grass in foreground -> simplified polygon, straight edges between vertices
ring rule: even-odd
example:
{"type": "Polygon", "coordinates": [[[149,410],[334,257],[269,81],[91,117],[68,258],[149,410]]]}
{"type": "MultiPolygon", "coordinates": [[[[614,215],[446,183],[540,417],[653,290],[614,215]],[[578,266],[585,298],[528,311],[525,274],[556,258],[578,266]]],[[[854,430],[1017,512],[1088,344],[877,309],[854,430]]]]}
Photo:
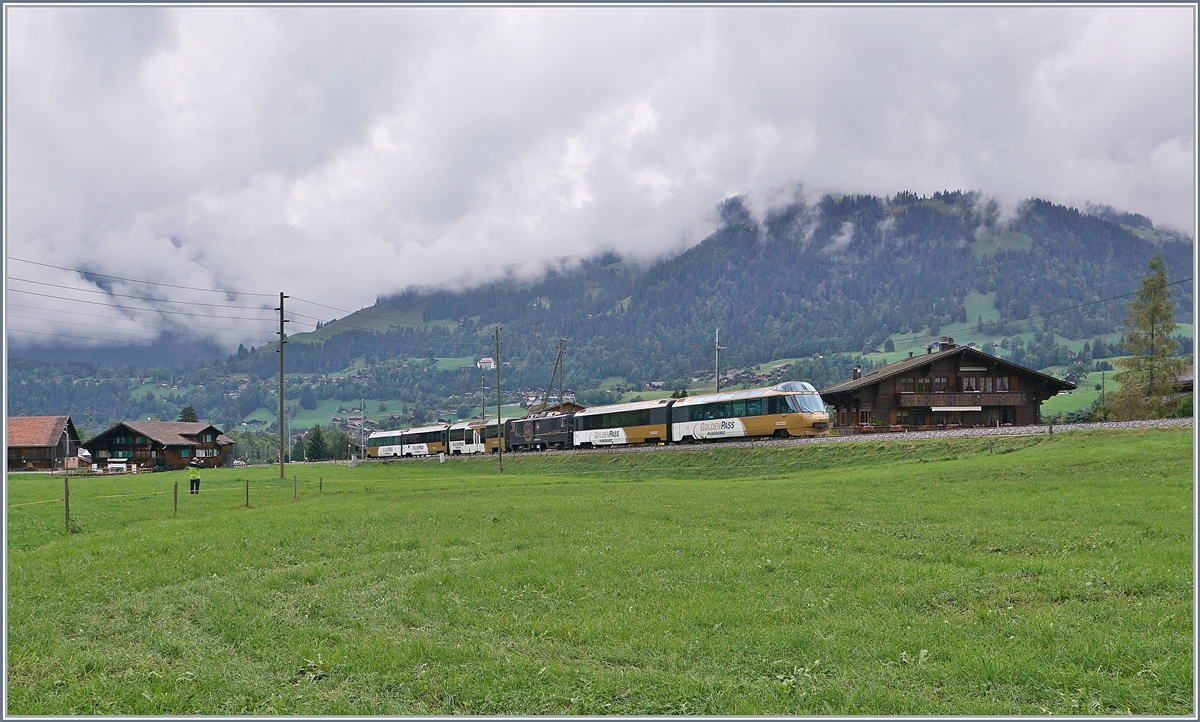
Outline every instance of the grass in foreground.
{"type": "Polygon", "coordinates": [[[60,495],[62,480],[14,475],[9,480],[9,714],[767,713],[996,714],[1085,713],[1192,714],[1192,437],[1188,429],[1057,434],[1049,437],[812,445],[801,447],[506,458],[504,476],[495,475],[495,459],[289,468],[302,481],[298,503],[272,467],[205,472],[202,495],[186,495],[186,473],[72,481],[72,510],[83,531],[64,534],[61,503],[30,504],[60,495]],[[183,488],[178,518],[171,518],[171,483],[183,488]],[[246,478],[251,479],[251,509],[241,508],[246,478]]]}

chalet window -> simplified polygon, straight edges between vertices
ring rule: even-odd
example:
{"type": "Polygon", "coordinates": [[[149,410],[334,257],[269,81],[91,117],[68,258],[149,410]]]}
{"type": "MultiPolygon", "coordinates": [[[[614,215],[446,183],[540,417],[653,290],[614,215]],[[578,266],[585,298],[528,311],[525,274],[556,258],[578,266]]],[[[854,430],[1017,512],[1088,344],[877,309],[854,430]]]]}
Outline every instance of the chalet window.
{"type": "Polygon", "coordinates": [[[906,410],[896,411],[896,416],[895,423],[898,425],[909,425],[909,412],[906,410]]]}
{"type": "Polygon", "coordinates": [[[935,392],[943,392],[947,390],[948,384],[948,377],[932,377],[932,390],[935,392]]]}
{"type": "Polygon", "coordinates": [[[858,414],[859,419],[858,423],[862,425],[869,425],[870,421],[870,411],[859,411],[858,414]]]}
{"type": "Polygon", "coordinates": [[[915,389],[914,379],[910,377],[899,379],[899,391],[903,393],[912,393],[915,389]]]}
{"type": "Polygon", "coordinates": [[[109,451],[107,450],[99,450],[98,453],[98,458],[108,458],[109,456],[109,451]]]}
{"type": "Polygon", "coordinates": [[[983,387],[983,391],[988,392],[992,392],[994,379],[991,377],[982,377],[983,387]]]}
{"type": "Polygon", "coordinates": [[[1010,389],[1009,377],[997,377],[995,380],[995,392],[1008,392],[1010,389]]]}
{"type": "Polygon", "coordinates": [[[180,451],[180,454],[181,458],[188,458],[190,454],[190,450],[186,448],[185,448],[180,451]]]}
{"type": "Polygon", "coordinates": [[[979,377],[961,377],[962,391],[965,392],[976,392],[980,391],[979,377]]]}
{"type": "Polygon", "coordinates": [[[931,378],[927,377],[920,377],[915,379],[916,383],[916,391],[926,393],[930,391],[931,385],[931,378]]]}

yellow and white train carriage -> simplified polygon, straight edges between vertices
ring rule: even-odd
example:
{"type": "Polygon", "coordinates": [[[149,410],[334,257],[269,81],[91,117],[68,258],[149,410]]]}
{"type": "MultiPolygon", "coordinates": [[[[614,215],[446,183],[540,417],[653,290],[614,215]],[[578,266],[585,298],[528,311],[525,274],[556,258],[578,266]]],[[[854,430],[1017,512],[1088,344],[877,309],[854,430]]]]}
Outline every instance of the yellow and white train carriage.
{"type": "Polygon", "coordinates": [[[449,427],[449,454],[454,455],[468,455],[486,452],[482,425],[478,426],[470,422],[460,422],[449,427]]]}
{"type": "Polygon", "coordinates": [[[668,439],[671,405],[674,399],[658,399],[589,408],[575,413],[572,420],[573,432],[573,447],[591,447],[646,443],[665,443],[668,439]]]}
{"type": "Polygon", "coordinates": [[[448,442],[447,433],[450,427],[444,423],[439,425],[428,426],[409,429],[402,433],[402,456],[423,456],[448,452],[448,442]]]}
{"type": "Polygon", "coordinates": [[[377,458],[396,457],[402,455],[402,449],[401,436],[404,430],[376,431],[368,437],[366,444],[366,458],[377,458]]]}
{"type": "Polygon", "coordinates": [[[717,393],[684,398],[677,401],[672,408],[671,441],[698,441],[755,436],[816,436],[829,434],[829,417],[821,397],[814,387],[805,382],[791,381],[770,387],[717,393]]]}

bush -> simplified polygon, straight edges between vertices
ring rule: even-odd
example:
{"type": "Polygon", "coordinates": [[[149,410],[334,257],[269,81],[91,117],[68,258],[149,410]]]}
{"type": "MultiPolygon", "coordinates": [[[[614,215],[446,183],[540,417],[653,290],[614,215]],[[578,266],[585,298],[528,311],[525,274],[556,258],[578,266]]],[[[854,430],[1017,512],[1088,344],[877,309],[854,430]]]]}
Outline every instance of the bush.
{"type": "Polygon", "coordinates": [[[1193,407],[1193,394],[1188,394],[1180,402],[1175,415],[1180,418],[1186,418],[1194,416],[1193,407]]]}

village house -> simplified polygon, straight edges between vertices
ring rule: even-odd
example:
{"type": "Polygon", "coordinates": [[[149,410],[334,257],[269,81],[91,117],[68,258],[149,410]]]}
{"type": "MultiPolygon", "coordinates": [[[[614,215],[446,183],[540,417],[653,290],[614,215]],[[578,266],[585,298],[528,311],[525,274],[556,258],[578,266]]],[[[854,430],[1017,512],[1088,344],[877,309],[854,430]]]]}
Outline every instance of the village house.
{"type": "Polygon", "coordinates": [[[824,402],[831,406],[831,419],[835,427],[851,428],[874,427],[934,428],[954,426],[1030,425],[1040,423],[1040,404],[1060,392],[1075,389],[1074,384],[1037,372],[968,347],[955,345],[952,338],[942,337],[936,352],[931,348],[924,354],[910,357],[863,375],[856,369],[852,379],[820,391],[824,402]]]}
{"type": "Polygon", "coordinates": [[[201,422],[148,422],[122,422],[89,440],[84,446],[92,455],[93,463],[102,468],[106,468],[110,460],[120,460],[157,471],[171,471],[185,468],[196,458],[203,467],[224,467],[232,465],[234,442],[215,426],[201,422]]]}
{"type": "Polygon", "coordinates": [[[63,470],[77,466],[77,455],[80,444],[80,438],[69,416],[38,416],[34,417],[8,417],[7,422],[7,451],[8,467],[10,471],[31,469],[40,470],[63,470]]]}

